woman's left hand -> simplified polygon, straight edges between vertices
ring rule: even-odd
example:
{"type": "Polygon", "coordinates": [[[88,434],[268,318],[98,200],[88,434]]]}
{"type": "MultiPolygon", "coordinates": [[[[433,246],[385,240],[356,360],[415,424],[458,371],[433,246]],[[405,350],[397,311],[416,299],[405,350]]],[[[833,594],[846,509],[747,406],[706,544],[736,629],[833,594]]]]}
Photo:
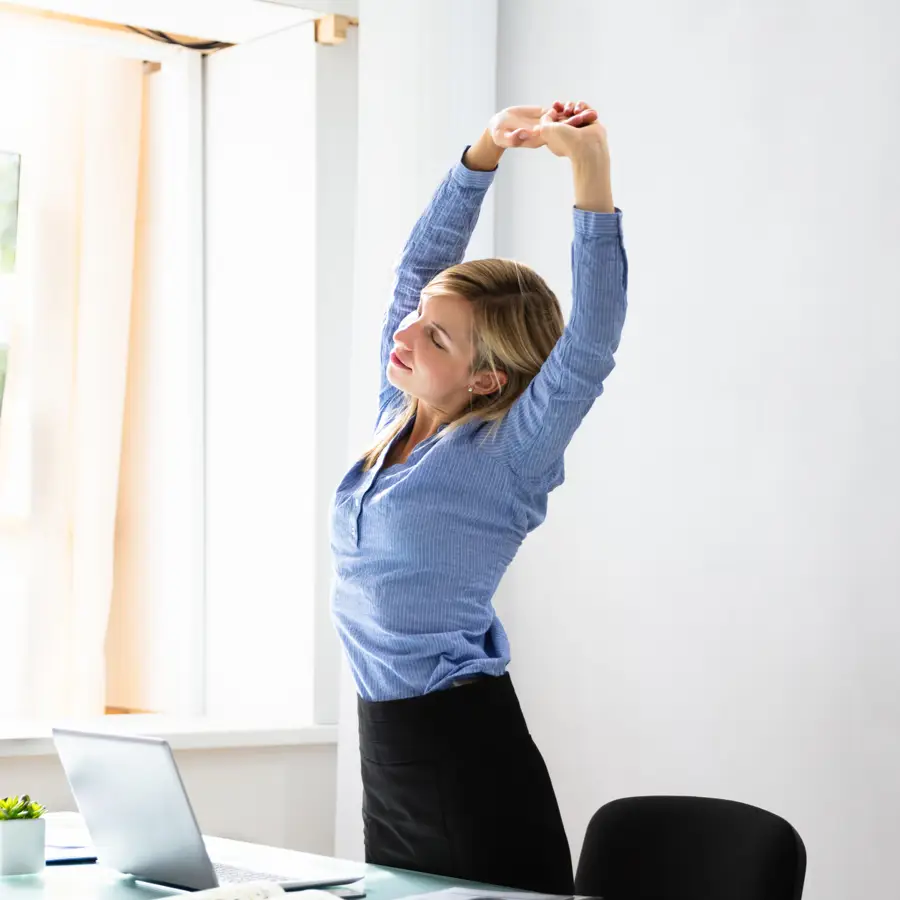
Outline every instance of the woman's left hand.
{"type": "Polygon", "coordinates": [[[598,150],[607,150],[607,137],[605,127],[599,123],[597,111],[583,103],[573,104],[563,104],[558,102],[542,115],[538,129],[538,137],[555,155],[573,158],[582,153],[589,153],[598,150]]]}

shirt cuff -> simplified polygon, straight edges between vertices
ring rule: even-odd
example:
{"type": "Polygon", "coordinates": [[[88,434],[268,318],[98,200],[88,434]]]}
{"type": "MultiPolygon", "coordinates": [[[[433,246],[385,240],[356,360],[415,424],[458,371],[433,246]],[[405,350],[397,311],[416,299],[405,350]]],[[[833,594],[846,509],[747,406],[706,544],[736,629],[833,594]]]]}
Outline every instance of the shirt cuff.
{"type": "Polygon", "coordinates": [[[487,171],[473,170],[466,167],[462,160],[470,145],[465,148],[459,161],[454,167],[452,171],[453,179],[459,186],[486,189],[491,186],[498,169],[487,171]]]}
{"type": "Polygon", "coordinates": [[[622,236],[622,212],[617,206],[614,213],[603,213],[585,210],[573,206],[573,214],[575,231],[585,236],[594,237],[613,235],[622,236]]]}

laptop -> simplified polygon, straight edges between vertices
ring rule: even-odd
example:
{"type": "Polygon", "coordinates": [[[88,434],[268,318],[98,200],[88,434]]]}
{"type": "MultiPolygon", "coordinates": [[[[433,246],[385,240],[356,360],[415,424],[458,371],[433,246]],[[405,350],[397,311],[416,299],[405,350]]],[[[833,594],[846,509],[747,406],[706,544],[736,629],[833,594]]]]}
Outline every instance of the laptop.
{"type": "MultiPolygon", "coordinates": [[[[301,862],[302,871],[283,871],[278,861],[290,855],[271,850],[264,866],[272,871],[255,871],[269,848],[259,847],[252,855],[256,865],[250,869],[241,861],[241,843],[202,836],[170,746],[164,739],[111,733],[53,728],[53,736],[59,757],[101,865],[133,876],[136,880],[183,890],[202,890],[238,883],[263,880],[277,882],[283,890],[299,890],[346,885],[364,878],[363,866],[339,861],[309,859],[301,862]]],[[[246,802],[246,797],[236,797],[235,802],[246,802]]]]}

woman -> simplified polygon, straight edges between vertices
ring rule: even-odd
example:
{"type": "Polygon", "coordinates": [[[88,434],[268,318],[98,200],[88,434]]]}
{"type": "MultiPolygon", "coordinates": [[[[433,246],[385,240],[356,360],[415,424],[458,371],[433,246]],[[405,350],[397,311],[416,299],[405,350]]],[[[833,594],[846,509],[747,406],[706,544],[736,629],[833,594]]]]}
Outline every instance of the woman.
{"type": "Polygon", "coordinates": [[[404,248],[382,334],[382,380],[375,443],[339,484],[333,508],[332,545],[335,561],[334,617],[357,685],[367,862],[556,894],[573,891],[571,856],[548,772],[526,726],[508,673],[509,643],[491,603],[499,581],[527,534],[545,519],[548,492],[563,482],[563,452],[611,372],[626,309],[627,264],[621,236],[621,212],[613,206],[606,132],[586,104],[557,103],[551,108],[519,107],[500,112],[443,181],[404,248]],[[565,331],[559,302],[544,281],[529,268],[503,259],[460,263],[504,149],[543,146],[571,161],[575,188],[572,315],[565,331]]]}

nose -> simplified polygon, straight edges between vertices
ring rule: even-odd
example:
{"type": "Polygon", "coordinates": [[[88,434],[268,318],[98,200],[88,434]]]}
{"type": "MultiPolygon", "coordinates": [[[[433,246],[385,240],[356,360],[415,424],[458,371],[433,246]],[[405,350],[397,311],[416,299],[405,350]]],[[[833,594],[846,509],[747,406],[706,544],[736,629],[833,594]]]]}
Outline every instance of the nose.
{"type": "Polygon", "coordinates": [[[415,326],[415,322],[405,322],[394,332],[393,339],[395,344],[406,350],[411,350],[415,337],[414,330],[415,326]]]}

